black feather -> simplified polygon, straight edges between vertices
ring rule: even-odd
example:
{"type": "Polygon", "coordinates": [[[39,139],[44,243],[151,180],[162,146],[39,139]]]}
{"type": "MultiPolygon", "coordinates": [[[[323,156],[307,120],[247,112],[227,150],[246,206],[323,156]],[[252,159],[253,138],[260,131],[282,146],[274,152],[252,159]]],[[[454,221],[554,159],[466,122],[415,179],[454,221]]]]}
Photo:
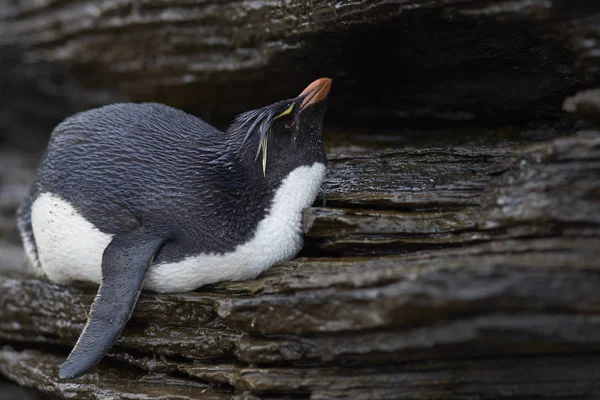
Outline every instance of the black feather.
{"type": "Polygon", "coordinates": [[[262,150],[263,154],[263,173],[266,175],[264,163],[266,159],[268,138],[274,120],[287,108],[292,104],[288,101],[283,101],[258,109],[249,111],[241,114],[236,117],[228,129],[228,133],[240,134],[244,133],[244,138],[240,146],[240,150],[257,129],[258,137],[258,144],[255,159],[256,161],[262,150]]]}

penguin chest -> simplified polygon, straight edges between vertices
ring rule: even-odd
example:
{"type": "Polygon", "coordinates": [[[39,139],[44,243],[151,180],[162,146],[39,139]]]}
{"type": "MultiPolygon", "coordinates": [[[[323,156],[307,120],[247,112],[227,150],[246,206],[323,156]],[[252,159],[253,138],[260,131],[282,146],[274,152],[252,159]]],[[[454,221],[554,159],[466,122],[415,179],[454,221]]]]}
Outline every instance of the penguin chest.
{"type": "Polygon", "coordinates": [[[223,254],[204,254],[190,255],[178,262],[153,265],[146,279],[145,287],[151,290],[166,292],[187,291],[195,289],[205,284],[213,283],[225,280],[238,280],[253,279],[277,262],[294,258],[303,245],[302,226],[302,210],[310,206],[314,201],[324,178],[326,169],[324,164],[316,163],[311,166],[298,167],[285,178],[277,190],[264,218],[259,223],[252,238],[248,242],[240,244],[231,252],[223,254]]]}
{"type": "MultiPolygon", "coordinates": [[[[315,198],[325,174],[325,164],[316,163],[311,166],[298,167],[285,178],[277,190],[264,218],[259,223],[251,239],[236,246],[233,251],[222,254],[185,254],[176,262],[163,262],[149,267],[144,285],[145,289],[160,292],[181,292],[193,290],[203,285],[224,280],[237,280],[252,279],[277,262],[293,258],[301,248],[303,243],[301,226],[302,210],[311,205],[315,198]]],[[[34,201],[31,211],[32,227],[41,268],[50,279],[56,282],[65,282],[77,280],[100,283],[102,255],[114,235],[103,233],[87,220],[70,204],[56,195],[48,192],[42,194],[34,201]]]]}

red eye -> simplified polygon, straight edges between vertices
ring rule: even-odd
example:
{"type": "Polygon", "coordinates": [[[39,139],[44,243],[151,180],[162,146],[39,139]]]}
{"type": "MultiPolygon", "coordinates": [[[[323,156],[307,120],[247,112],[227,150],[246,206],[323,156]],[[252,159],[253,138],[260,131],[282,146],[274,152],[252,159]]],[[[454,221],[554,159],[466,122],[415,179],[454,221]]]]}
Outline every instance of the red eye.
{"type": "Polygon", "coordinates": [[[285,128],[290,128],[294,126],[294,122],[295,121],[291,120],[289,121],[285,124],[285,128]]]}

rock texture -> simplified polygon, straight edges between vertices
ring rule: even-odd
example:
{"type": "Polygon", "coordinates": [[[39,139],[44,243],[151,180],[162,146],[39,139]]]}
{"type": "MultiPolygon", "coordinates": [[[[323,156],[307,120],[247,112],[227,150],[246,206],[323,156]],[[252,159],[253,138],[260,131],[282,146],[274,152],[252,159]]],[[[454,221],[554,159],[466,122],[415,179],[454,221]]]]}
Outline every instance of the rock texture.
{"type": "Polygon", "coordinates": [[[0,391],[35,398],[146,399],[432,399],[583,399],[600,397],[600,133],[596,130],[600,71],[600,6],[596,0],[506,0],[292,1],[0,0],[0,275],[0,379],[0,391]],[[298,259],[279,264],[251,282],[225,282],[185,294],[165,295],[143,293],[128,327],[110,354],[86,376],[72,381],[59,381],[56,372],[84,326],[95,289],[59,286],[27,275],[13,215],[35,174],[36,164],[51,127],[68,114],[101,104],[124,100],[163,102],[183,108],[224,126],[236,113],[296,94],[307,82],[321,75],[335,78],[325,132],[330,169],[318,200],[304,215],[305,246],[298,259]]]}
{"type": "Polygon", "coordinates": [[[158,101],[177,106],[226,125],[236,113],[272,102],[274,98],[290,98],[317,76],[331,76],[335,82],[328,119],[339,124],[416,122],[425,123],[458,123],[520,122],[559,117],[564,96],[599,80],[600,10],[595,0],[564,0],[542,1],[518,0],[484,1],[465,0],[355,1],[230,1],[218,4],[206,1],[134,1],[122,0],[64,1],[60,0],[26,1],[1,0],[0,5],[0,78],[4,102],[0,132],[23,147],[23,129],[33,133],[49,128],[68,113],[99,104],[121,100],[158,101]],[[36,113],[36,119],[25,118],[36,113]]]}
{"type": "Polygon", "coordinates": [[[516,398],[536,397],[571,398],[600,395],[600,377],[597,354],[600,349],[600,251],[598,247],[600,235],[600,131],[581,131],[577,135],[526,145],[504,140],[493,147],[481,145],[399,150],[330,146],[330,171],[317,207],[306,210],[304,221],[307,242],[304,257],[280,264],[253,281],[220,283],[193,293],[170,295],[143,293],[133,317],[110,357],[74,384],[57,380],[57,369],[84,324],[95,291],[83,288],[67,288],[14,274],[0,275],[0,341],[9,344],[0,349],[0,373],[15,381],[63,397],[166,398],[167,394],[181,398],[338,398],[516,398]]]}
{"type": "Polygon", "coordinates": [[[598,125],[600,124],[600,89],[591,89],[578,92],[574,96],[566,98],[562,108],[568,112],[573,113],[582,118],[590,121],[598,125]]]}

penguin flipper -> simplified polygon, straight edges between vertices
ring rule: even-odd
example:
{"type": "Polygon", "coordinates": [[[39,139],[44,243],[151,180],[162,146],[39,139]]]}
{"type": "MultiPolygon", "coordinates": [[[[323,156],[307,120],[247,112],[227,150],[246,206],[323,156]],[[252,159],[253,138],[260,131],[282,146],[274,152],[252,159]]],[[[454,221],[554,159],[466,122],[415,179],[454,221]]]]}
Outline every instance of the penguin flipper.
{"type": "Polygon", "coordinates": [[[141,227],[133,231],[115,236],[104,251],[102,259],[102,281],[91,308],[87,323],[75,346],[61,367],[59,374],[60,379],[68,379],[78,377],[84,374],[101,359],[117,340],[132,314],[143,285],[146,273],[154,257],[169,236],[165,232],[153,231],[141,227]]]}

